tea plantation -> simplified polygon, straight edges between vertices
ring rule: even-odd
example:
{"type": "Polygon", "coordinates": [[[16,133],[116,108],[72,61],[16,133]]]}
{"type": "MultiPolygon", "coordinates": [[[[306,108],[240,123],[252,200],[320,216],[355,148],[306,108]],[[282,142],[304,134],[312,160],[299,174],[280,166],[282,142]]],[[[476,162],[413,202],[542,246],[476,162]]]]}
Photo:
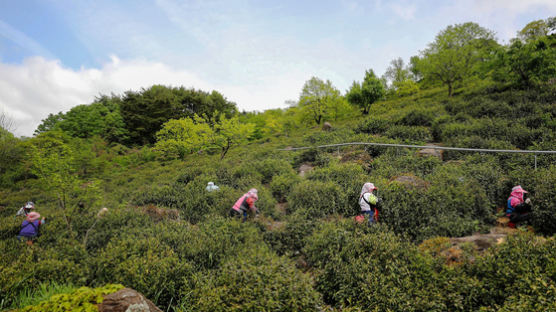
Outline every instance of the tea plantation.
{"type": "Polygon", "coordinates": [[[33,138],[16,138],[4,128],[0,134],[0,310],[37,311],[60,300],[70,305],[84,295],[89,308],[103,289],[129,287],[139,291],[165,311],[556,311],[556,154],[540,154],[536,156],[528,154],[459,152],[447,151],[440,157],[421,155],[417,149],[374,146],[354,146],[290,151],[286,148],[350,142],[425,144],[488,149],[556,150],[556,35],[546,35],[521,44],[538,49],[537,62],[545,62],[541,72],[531,60],[527,82],[513,74],[518,49],[511,44],[497,47],[496,58],[449,89],[439,81],[429,80],[424,66],[420,78],[411,80],[409,89],[388,87],[366,114],[346,94],[315,122],[309,98],[301,98],[296,107],[259,113],[237,113],[235,106],[212,94],[160,86],[135,94],[107,97],[43,123],[33,138]],[[444,251],[451,247],[448,238],[488,232],[496,225],[511,190],[517,184],[529,191],[533,209],[529,224],[514,230],[502,241],[482,251],[464,245],[457,261],[451,261],[444,251]],[[383,202],[377,225],[370,226],[354,222],[363,183],[373,181],[383,202]],[[32,246],[16,240],[23,218],[14,214],[28,200],[46,220],[32,246]],[[251,215],[246,222],[228,216],[231,206],[252,187],[258,189],[258,215],[251,215]],[[182,91],[196,95],[201,108],[197,116],[178,115],[179,105],[164,100],[167,93],[178,99],[182,91]],[[168,117],[160,116],[139,127],[136,122],[147,115],[131,108],[158,102],[167,104],[168,117]],[[99,121],[86,119],[97,108],[100,113],[99,121]],[[208,181],[220,186],[218,191],[206,191],[208,181]],[[92,125],[97,131],[75,129],[92,125]],[[311,168],[299,175],[299,167],[311,168]],[[332,124],[323,130],[322,121],[332,124]]]}

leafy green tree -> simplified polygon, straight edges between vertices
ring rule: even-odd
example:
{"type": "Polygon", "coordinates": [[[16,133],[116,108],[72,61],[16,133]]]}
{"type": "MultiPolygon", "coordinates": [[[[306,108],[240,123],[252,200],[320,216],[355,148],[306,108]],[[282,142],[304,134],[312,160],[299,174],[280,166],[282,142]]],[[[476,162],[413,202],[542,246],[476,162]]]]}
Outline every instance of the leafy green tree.
{"type": "Polygon", "coordinates": [[[527,24],[523,29],[518,32],[518,38],[525,42],[549,35],[550,32],[556,30],[556,18],[552,17],[545,20],[539,20],[533,21],[527,24]]]}
{"type": "Polygon", "coordinates": [[[513,40],[509,46],[498,53],[493,65],[494,70],[493,75],[494,80],[513,84],[519,87],[529,87],[541,85],[556,77],[556,35],[538,37],[537,39],[531,39],[525,43],[520,40],[513,40]]]}
{"type": "Polygon", "coordinates": [[[349,91],[347,92],[346,97],[349,103],[356,106],[360,107],[365,115],[369,113],[371,105],[383,97],[385,93],[385,89],[383,84],[379,78],[375,75],[372,69],[366,71],[364,79],[362,85],[358,82],[354,81],[349,91]]]}
{"type": "Polygon", "coordinates": [[[121,99],[116,96],[109,97],[104,95],[95,100],[94,102],[88,105],[79,105],[72,108],[66,113],[50,114],[38,127],[34,134],[39,134],[47,131],[56,130],[60,130],[72,137],[85,138],[89,138],[95,136],[99,136],[110,142],[125,143],[128,137],[124,122],[120,112],[120,107],[121,99]]]}
{"type": "Polygon", "coordinates": [[[187,117],[192,118],[196,114],[200,116],[204,116],[211,121],[221,112],[227,117],[234,115],[237,111],[235,103],[227,101],[224,96],[214,90],[210,93],[199,90],[192,89],[168,87],[160,85],[155,85],[148,89],[143,89],[139,92],[134,92],[130,91],[125,94],[122,100],[121,107],[121,113],[130,136],[130,143],[136,145],[153,144],[156,140],[156,134],[161,128],[163,124],[171,119],[178,119],[187,117]]]}
{"type": "Polygon", "coordinates": [[[329,80],[325,82],[317,77],[312,77],[310,80],[306,81],[301,92],[298,104],[301,110],[303,115],[313,120],[318,125],[326,119],[331,117],[337,109],[335,106],[342,105],[342,98],[339,90],[335,88],[329,80]]]}
{"type": "Polygon", "coordinates": [[[162,128],[157,134],[158,141],[155,145],[155,149],[162,153],[165,158],[182,158],[186,155],[194,152],[219,150],[221,158],[223,159],[231,147],[238,145],[247,141],[254,131],[254,124],[242,124],[237,116],[230,118],[226,118],[222,113],[216,122],[211,123],[205,118],[196,115],[192,118],[184,118],[177,120],[171,120],[164,124],[162,128]]]}
{"type": "Polygon", "coordinates": [[[497,45],[492,31],[484,28],[475,23],[469,22],[468,23],[452,25],[443,30],[436,36],[435,41],[429,44],[428,48],[421,52],[421,58],[417,60],[413,60],[424,79],[427,79],[433,82],[440,82],[448,87],[448,95],[452,96],[454,87],[456,83],[461,82],[470,77],[476,72],[478,63],[484,60],[485,54],[489,54],[497,45]]]}
{"type": "Polygon", "coordinates": [[[62,132],[56,131],[48,131],[26,142],[27,157],[30,164],[30,170],[39,180],[41,185],[47,193],[53,194],[64,217],[69,233],[75,238],[75,233],[72,226],[71,217],[75,212],[82,195],[89,191],[94,192],[93,197],[98,196],[98,190],[96,184],[92,183],[85,184],[77,174],[76,158],[74,157],[75,151],[69,143],[69,137],[62,132]]]}
{"type": "Polygon", "coordinates": [[[165,158],[177,158],[182,159],[188,154],[205,149],[209,146],[209,139],[213,134],[214,131],[210,125],[202,118],[195,115],[194,118],[173,119],[165,123],[162,128],[157,134],[157,142],[155,145],[155,149],[163,153],[165,158]]]}
{"type": "Polygon", "coordinates": [[[54,114],[50,113],[47,118],[43,119],[40,124],[37,128],[34,133],[35,135],[52,130],[54,130],[57,124],[61,122],[64,118],[65,114],[61,112],[58,112],[60,113],[54,114]]]}
{"type": "Polygon", "coordinates": [[[3,112],[0,116],[0,185],[8,186],[13,183],[13,177],[8,175],[8,172],[12,172],[17,171],[18,168],[22,166],[21,162],[23,153],[20,140],[18,139],[8,130],[11,126],[11,122],[3,112]]]}
{"type": "Polygon", "coordinates": [[[393,60],[392,60],[384,75],[390,82],[394,86],[398,83],[413,79],[411,72],[408,67],[404,63],[403,58],[398,58],[393,60]]]}

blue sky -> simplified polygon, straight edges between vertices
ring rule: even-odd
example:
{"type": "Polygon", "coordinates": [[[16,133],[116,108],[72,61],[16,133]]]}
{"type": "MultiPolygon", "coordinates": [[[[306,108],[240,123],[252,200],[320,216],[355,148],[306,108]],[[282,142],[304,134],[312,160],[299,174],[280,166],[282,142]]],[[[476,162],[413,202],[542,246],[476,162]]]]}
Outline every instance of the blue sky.
{"type": "Polygon", "coordinates": [[[67,110],[75,105],[89,103],[99,94],[121,93],[127,90],[138,90],[156,83],[220,91],[243,110],[261,110],[285,106],[284,101],[297,99],[304,82],[314,76],[329,80],[344,93],[353,80],[361,80],[365,70],[371,68],[380,76],[393,58],[401,57],[406,61],[433,40],[436,34],[448,25],[472,21],[496,32],[499,42],[506,42],[530,21],[556,15],[556,1],[538,0],[521,1],[511,0],[408,1],[404,0],[378,1],[258,1],[218,0],[192,1],[158,0],[113,1],[27,0],[18,1],[0,0],[0,109],[15,121],[15,134],[30,136],[41,120],[49,114],[67,110]]]}

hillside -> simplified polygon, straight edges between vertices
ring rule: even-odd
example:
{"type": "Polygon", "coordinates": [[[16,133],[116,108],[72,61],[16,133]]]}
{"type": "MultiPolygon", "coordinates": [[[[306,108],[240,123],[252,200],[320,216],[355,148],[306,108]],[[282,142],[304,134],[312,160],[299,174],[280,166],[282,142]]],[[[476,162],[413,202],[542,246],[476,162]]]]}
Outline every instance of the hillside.
{"type": "MultiPolygon", "coordinates": [[[[387,90],[366,109],[336,93],[337,101],[316,122],[308,83],[295,107],[258,113],[240,113],[219,94],[159,86],[132,95],[105,97],[67,113],[49,116],[34,138],[18,139],[2,128],[0,178],[0,309],[18,309],[56,293],[71,293],[81,286],[98,287],[116,283],[137,290],[165,311],[556,311],[556,153],[535,155],[444,151],[441,157],[422,155],[415,149],[372,146],[355,146],[289,151],[285,148],[351,142],[372,142],[515,150],[556,150],[556,84],[542,75],[540,82],[499,81],[489,68],[487,77],[473,75],[451,86],[423,79],[405,83],[417,88],[406,94],[401,87],[387,90]],[[515,185],[526,188],[533,207],[529,224],[511,232],[504,241],[479,250],[459,237],[490,232],[515,185]],[[46,220],[32,246],[15,239],[23,218],[13,216],[26,201],[33,201],[46,220]],[[358,200],[364,182],[374,182],[382,202],[378,223],[370,226],[353,222],[360,211],[358,200]],[[228,216],[231,206],[251,188],[257,188],[259,215],[250,216],[246,222],[228,216]],[[195,98],[200,114],[185,109],[188,98],[195,98]],[[157,117],[138,109],[147,107],[159,108],[157,117]],[[205,191],[208,181],[219,185],[219,191],[205,191]],[[324,120],[332,126],[323,128],[324,120]]],[[[554,35],[539,39],[555,41],[554,35]]],[[[553,51],[549,63],[556,64],[553,51]]]]}

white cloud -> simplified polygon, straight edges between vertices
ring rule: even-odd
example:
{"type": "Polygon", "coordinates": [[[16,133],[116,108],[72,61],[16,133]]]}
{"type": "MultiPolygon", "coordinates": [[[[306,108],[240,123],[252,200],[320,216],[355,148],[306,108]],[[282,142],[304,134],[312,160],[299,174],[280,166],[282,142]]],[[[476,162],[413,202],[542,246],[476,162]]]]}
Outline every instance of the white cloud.
{"type": "Polygon", "coordinates": [[[112,61],[99,68],[83,68],[76,70],[64,67],[59,61],[47,60],[41,57],[28,58],[20,65],[0,64],[0,109],[13,118],[15,122],[17,135],[31,136],[38,125],[50,113],[69,110],[72,106],[91,103],[98,94],[120,94],[126,91],[147,88],[154,84],[191,87],[208,91],[217,90],[230,100],[236,102],[240,110],[264,110],[269,108],[284,107],[285,100],[297,97],[306,76],[297,72],[297,79],[281,76],[255,84],[247,85],[217,85],[203,80],[186,70],[176,69],[163,63],[140,60],[121,60],[112,55],[112,61]]]}

